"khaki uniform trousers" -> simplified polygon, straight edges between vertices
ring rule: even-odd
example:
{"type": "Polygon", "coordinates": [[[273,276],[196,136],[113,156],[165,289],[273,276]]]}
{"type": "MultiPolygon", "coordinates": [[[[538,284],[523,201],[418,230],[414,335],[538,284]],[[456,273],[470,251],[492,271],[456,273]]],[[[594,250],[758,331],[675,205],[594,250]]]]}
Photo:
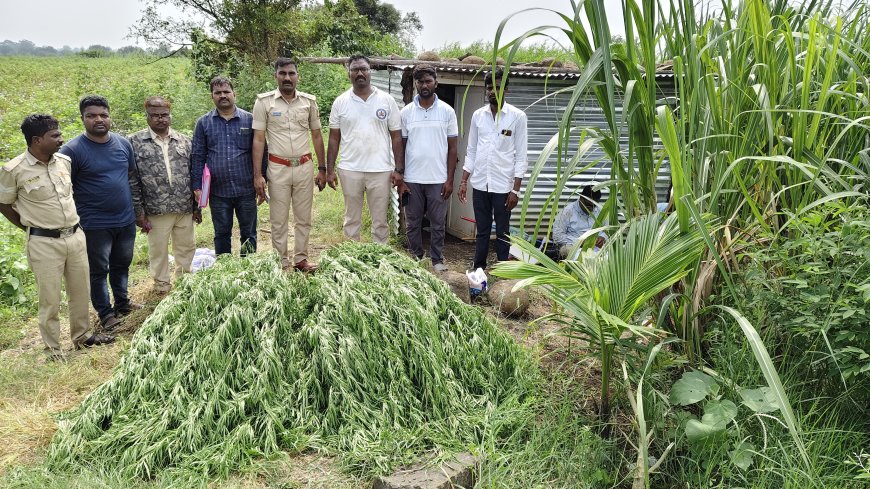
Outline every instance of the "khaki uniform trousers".
{"type": "Polygon", "coordinates": [[[312,224],[311,217],[314,185],[313,164],[308,163],[293,167],[278,164],[270,161],[267,168],[272,248],[281,256],[282,264],[285,268],[308,259],[308,244],[312,224]],[[288,251],[289,213],[292,205],[294,220],[294,256],[291,262],[288,251]]]}
{"type": "Polygon", "coordinates": [[[40,332],[49,354],[61,354],[59,312],[61,301],[61,281],[65,278],[69,309],[70,334],[74,346],[91,337],[89,317],[90,289],[90,273],[87,255],[85,233],[79,228],[74,234],[64,238],[53,238],[28,235],[26,250],[28,260],[35,277],[38,289],[38,321],[40,332]]]}
{"type": "Polygon", "coordinates": [[[176,278],[183,273],[190,273],[195,250],[194,226],[192,214],[170,213],[160,215],[146,216],[153,227],[148,234],[149,252],[149,272],[154,281],[154,286],[157,290],[167,291],[171,288],[168,255],[168,247],[171,238],[173,256],[175,260],[175,272],[176,278]]]}
{"type": "Polygon", "coordinates": [[[367,201],[372,221],[371,229],[373,242],[387,244],[389,236],[389,227],[387,217],[387,212],[391,194],[390,171],[382,172],[363,172],[339,169],[339,176],[345,204],[345,212],[343,229],[345,236],[356,241],[360,241],[360,233],[362,221],[362,212],[364,197],[367,201]]]}

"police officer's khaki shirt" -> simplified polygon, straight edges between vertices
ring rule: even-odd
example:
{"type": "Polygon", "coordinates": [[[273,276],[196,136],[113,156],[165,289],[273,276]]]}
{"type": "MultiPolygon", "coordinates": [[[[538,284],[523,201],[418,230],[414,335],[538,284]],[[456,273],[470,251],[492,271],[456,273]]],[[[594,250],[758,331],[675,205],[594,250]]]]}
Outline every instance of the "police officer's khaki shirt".
{"type": "Polygon", "coordinates": [[[61,153],[55,153],[46,165],[40,162],[27,151],[10,161],[0,169],[0,204],[14,204],[21,217],[21,223],[26,226],[52,230],[71,227],[80,222],[72,195],[71,170],[71,160],[61,153]]]}
{"type": "Polygon", "coordinates": [[[288,103],[282,96],[278,89],[265,93],[259,94],[253,108],[253,130],[265,130],[269,153],[284,158],[297,158],[310,152],[310,132],[321,128],[319,112],[315,96],[296,90],[296,96],[288,103]]]}

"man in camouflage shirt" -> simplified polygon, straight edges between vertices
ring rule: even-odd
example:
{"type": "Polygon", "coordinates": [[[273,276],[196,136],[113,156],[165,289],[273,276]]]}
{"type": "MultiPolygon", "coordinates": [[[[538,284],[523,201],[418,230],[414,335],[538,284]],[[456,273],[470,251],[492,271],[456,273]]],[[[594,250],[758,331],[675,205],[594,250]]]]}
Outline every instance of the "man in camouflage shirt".
{"type": "Polygon", "coordinates": [[[130,174],[130,182],[137,225],[148,235],[149,249],[149,267],[156,293],[167,293],[170,289],[168,246],[171,237],[177,275],[190,272],[195,247],[194,232],[194,222],[201,223],[201,214],[191,190],[191,142],[189,138],[171,129],[171,103],[162,97],[149,97],[145,102],[145,111],[149,128],[133,134],[130,139],[135,155],[135,168],[130,174]]]}

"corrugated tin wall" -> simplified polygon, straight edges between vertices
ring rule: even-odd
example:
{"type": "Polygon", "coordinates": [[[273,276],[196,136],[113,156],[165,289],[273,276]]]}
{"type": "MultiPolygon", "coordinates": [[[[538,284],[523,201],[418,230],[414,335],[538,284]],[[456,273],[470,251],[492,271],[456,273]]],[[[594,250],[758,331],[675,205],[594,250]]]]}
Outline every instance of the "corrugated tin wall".
{"type": "MultiPolygon", "coordinates": [[[[506,98],[508,102],[525,111],[528,117],[529,142],[528,147],[529,170],[526,175],[526,182],[547,143],[558,131],[559,123],[571,96],[570,92],[555,94],[561,89],[574,86],[576,82],[571,80],[546,80],[527,78],[512,78],[506,98]]],[[[592,164],[590,168],[570,179],[573,184],[563,196],[562,206],[573,199],[567,194],[582,183],[606,181],[610,179],[610,161],[598,147],[593,147],[579,166],[583,167],[592,164]]],[[[527,227],[535,221],[542,209],[549,194],[555,189],[556,179],[557,156],[553,153],[545,164],[533,191],[527,214],[527,227]]],[[[575,109],[574,126],[606,129],[606,123],[602,111],[593,97],[589,95],[583,98],[575,109]]],[[[375,71],[372,77],[373,84],[391,93],[402,108],[403,104],[400,83],[401,71],[375,71]]],[[[660,201],[665,200],[670,178],[670,169],[666,162],[662,165],[657,186],[660,201]]],[[[674,97],[673,85],[661,78],[658,82],[663,91],[658,98],[674,97]]],[[[575,154],[579,141],[579,133],[569,141],[568,156],[575,154]]],[[[520,213],[515,210],[512,216],[512,226],[518,226],[520,213]]],[[[470,101],[466,104],[476,108],[480,101],[470,101]]],[[[470,121],[464,120],[463,135],[467,130],[470,121]]],[[[621,142],[626,148],[628,143],[626,134],[621,142]]],[[[460,153],[460,168],[465,155],[460,153]]],[[[603,198],[607,198],[607,189],[603,189],[603,198]]],[[[522,193],[528,192],[524,185],[522,193]]],[[[459,116],[459,107],[455,107],[459,116]]],[[[462,102],[457,100],[456,106],[462,102]]]]}
{"type": "MultiPolygon", "coordinates": [[[[400,109],[405,105],[402,98],[401,87],[401,71],[389,71],[376,70],[371,72],[372,84],[382,90],[386,91],[391,94],[396,101],[400,109]]],[[[399,230],[399,207],[398,194],[395,188],[391,189],[391,212],[390,218],[391,230],[393,234],[398,234],[399,230]]]]}

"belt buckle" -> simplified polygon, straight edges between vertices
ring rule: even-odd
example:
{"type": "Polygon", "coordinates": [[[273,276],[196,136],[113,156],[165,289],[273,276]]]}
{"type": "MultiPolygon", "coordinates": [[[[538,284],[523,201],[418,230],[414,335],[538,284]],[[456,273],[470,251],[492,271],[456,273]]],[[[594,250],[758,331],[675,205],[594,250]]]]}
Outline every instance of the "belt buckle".
{"type": "Polygon", "coordinates": [[[77,226],[73,226],[66,228],[62,228],[58,230],[60,234],[60,238],[66,238],[74,234],[77,228],[77,226]]]}

